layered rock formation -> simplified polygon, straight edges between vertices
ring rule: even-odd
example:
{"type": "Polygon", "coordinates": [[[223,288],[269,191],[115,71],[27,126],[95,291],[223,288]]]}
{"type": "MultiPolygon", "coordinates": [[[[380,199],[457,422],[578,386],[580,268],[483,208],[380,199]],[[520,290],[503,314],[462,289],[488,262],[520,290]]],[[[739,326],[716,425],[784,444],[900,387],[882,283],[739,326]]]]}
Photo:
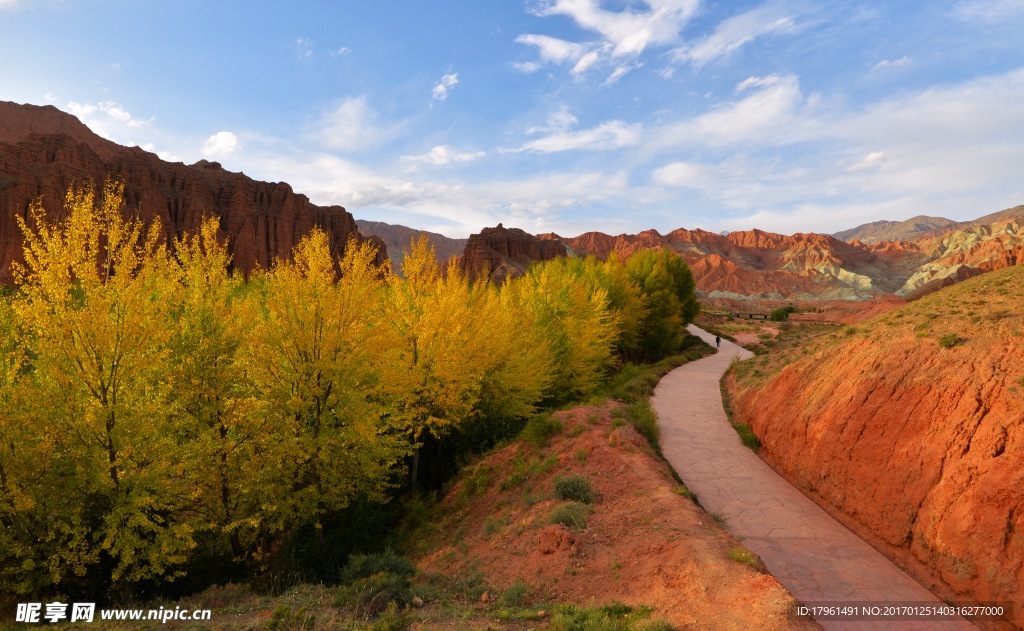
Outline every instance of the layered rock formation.
{"type": "Polygon", "coordinates": [[[1024,266],[1017,265],[944,289],[845,332],[826,337],[807,349],[809,355],[761,383],[741,384],[733,402],[738,415],[750,424],[764,445],[761,454],[801,489],[835,511],[917,574],[926,586],[940,580],[948,597],[964,601],[1014,601],[1017,625],[1024,626],[1024,447],[1024,316],[1019,307],[1024,299],[1024,266]]]}
{"type": "Polygon", "coordinates": [[[890,241],[868,244],[857,241],[846,242],[828,235],[810,233],[787,236],[756,230],[734,232],[724,235],[701,230],[679,229],[663,235],[652,229],[635,235],[612,236],[592,231],[571,239],[548,234],[540,237],[563,242],[576,256],[593,255],[603,259],[613,254],[626,258],[637,250],[666,248],[677,252],[690,264],[701,296],[712,299],[751,298],[766,300],[867,300],[877,296],[893,295],[915,297],[988,271],[1010,265],[1021,258],[1020,250],[1024,245],[1024,219],[1004,219],[995,223],[957,229],[914,242],[890,241]]]}
{"type": "MultiPolygon", "coordinates": [[[[321,207],[311,203],[306,196],[295,193],[287,183],[256,182],[243,174],[226,171],[218,163],[202,161],[193,165],[166,162],[139,148],[125,148],[95,135],[74,117],[54,108],[0,102],[0,282],[10,283],[10,262],[21,257],[22,238],[15,217],[27,218],[31,202],[39,198],[51,217],[62,211],[65,192],[73,184],[101,184],[108,175],[118,178],[124,183],[127,210],[140,216],[144,221],[159,219],[168,237],[195,230],[206,215],[218,217],[222,233],[228,238],[235,268],[246,274],[257,266],[268,268],[276,258],[288,258],[294,245],[316,225],[324,229],[330,237],[332,250],[340,255],[350,238],[362,240],[352,216],[340,206],[321,207]]],[[[387,252],[379,241],[381,261],[387,252]]]]}
{"type": "Polygon", "coordinates": [[[505,228],[500,222],[497,227],[487,228],[470,237],[463,253],[458,262],[459,267],[473,280],[488,279],[500,283],[509,278],[522,275],[531,263],[567,256],[568,252],[565,246],[560,241],[553,239],[542,239],[515,228],[505,228]]]}

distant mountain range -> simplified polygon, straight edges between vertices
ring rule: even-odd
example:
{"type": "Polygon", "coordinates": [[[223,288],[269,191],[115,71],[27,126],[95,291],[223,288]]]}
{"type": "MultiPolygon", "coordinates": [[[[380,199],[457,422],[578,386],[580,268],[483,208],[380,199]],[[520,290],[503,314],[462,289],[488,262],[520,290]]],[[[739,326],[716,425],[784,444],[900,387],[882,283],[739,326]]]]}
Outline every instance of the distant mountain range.
{"type": "Polygon", "coordinates": [[[555,234],[532,236],[522,232],[489,228],[470,238],[470,245],[460,263],[473,277],[492,277],[499,279],[522,272],[531,261],[550,257],[551,248],[542,245],[546,241],[565,245],[567,255],[593,255],[604,260],[613,253],[624,258],[642,249],[671,249],[688,261],[701,296],[711,298],[793,300],[862,300],[885,294],[913,298],[991,270],[1024,262],[1024,219],[1019,217],[986,224],[951,229],[917,241],[886,241],[873,244],[842,241],[830,235],[807,233],[788,236],[756,230],[734,232],[724,235],[701,230],[679,229],[663,235],[654,230],[613,236],[595,231],[567,239],[555,234]]]}
{"type": "Polygon", "coordinates": [[[438,233],[420,230],[401,225],[358,219],[356,223],[361,234],[379,238],[386,246],[393,268],[400,273],[405,252],[413,241],[424,235],[428,237],[435,250],[438,261],[443,267],[448,261],[461,255],[469,239],[456,239],[447,237],[438,233]]]}
{"type": "Polygon", "coordinates": [[[245,272],[290,255],[295,242],[317,225],[329,233],[333,250],[340,255],[350,236],[375,240],[381,247],[381,260],[389,256],[398,270],[409,242],[423,233],[431,238],[441,264],[458,255],[458,264],[472,277],[500,280],[523,273],[532,262],[560,256],[625,256],[642,249],[672,249],[688,261],[703,297],[724,298],[860,300],[890,294],[912,298],[981,273],[1024,262],[1024,205],[963,222],[923,215],[904,221],[878,221],[831,235],[804,233],[788,236],[755,230],[718,234],[698,229],[679,229],[663,235],[654,230],[614,236],[592,231],[569,239],[555,234],[531,235],[517,228],[489,227],[468,239],[455,239],[403,226],[364,220],[358,222],[341,206],[318,207],[285,183],[258,182],[205,160],[192,165],[167,162],[137,147],[126,148],[98,136],[74,117],[54,108],[0,102],[0,282],[10,283],[10,263],[21,256],[21,235],[15,217],[26,217],[32,200],[40,199],[50,214],[61,212],[65,190],[73,183],[99,183],[109,175],[124,181],[128,209],[145,219],[160,218],[169,238],[196,228],[204,215],[215,215],[230,246],[236,269],[245,272]]]}
{"type": "Polygon", "coordinates": [[[902,221],[876,221],[832,234],[836,238],[846,241],[859,241],[866,244],[872,244],[884,241],[915,241],[947,231],[996,223],[1000,221],[1024,216],[1024,204],[988,215],[974,220],[961,222],[940,217],[918,216],[902,221]]]}

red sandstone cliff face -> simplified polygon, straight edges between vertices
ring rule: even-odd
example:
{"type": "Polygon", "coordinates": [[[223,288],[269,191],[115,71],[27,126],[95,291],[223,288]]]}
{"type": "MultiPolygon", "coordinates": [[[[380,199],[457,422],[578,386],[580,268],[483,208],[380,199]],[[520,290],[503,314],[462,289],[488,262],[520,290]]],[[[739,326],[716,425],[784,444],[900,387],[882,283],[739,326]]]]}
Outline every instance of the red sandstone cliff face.
{"type": "MultiPolygon", "coordinates": [[[[31,201],[39,198],[51,216],[62,211],[65,191],[71,184],[88,182],[99,185],[109,174],[124,181],[127,208],[145,220],[159,219],[169,237],[196,229],[205,215],[219,218],[221,231],[229,239],[234,268],[246,273],[258,266],[268,268],[276,258],[288,258],[294,245],[316,225],[324,229],[330,236],[332,250],[341,255],[350,237],[362,240],[352,216],[340,206],[318,207],[283,183],[257,182],[240,173],[225,171],[219,164],[202,161],[192,166],[165,162],[142,149],[122,147],[95,135],[75,118],[50,107],[40,107],[0,102],[0,282],[10,282],[10,262],[21,257],[22,236],[14,218],[27,218],[31,201]]],[[[378,241],[381,261],[386,257],[386,248],[378,241]]]]}
{"type": "Polygon", "coordinates": [[[742,382],[734,402],[738,415],[750,424],[763,443],[762,455],[801,489],[846,516],[881,542],[884,548],[911,566],[929,568],[919,574],[926,586],[937,575],[955,596],[966,601],[1015,601],[1018,625],[1024,625],[1024,315],[1024,266],[1018,265],[958,284],[862,324],[853,335],[835,334],[811,347],[811,356],[792,364],[762,384],[742,382]]]}
{"type": "Polygon", "coordinates": [[[463,253],[458,262],[460,268],[473,280],[488,279],[500,283],[509,278],[522,275],[532,262],[567,256],[566,246],[556,239],[542,239],[515,228],[506,228],[500,223],[496,228],[485,228],[481,232],[470,237],[463,253]]]}

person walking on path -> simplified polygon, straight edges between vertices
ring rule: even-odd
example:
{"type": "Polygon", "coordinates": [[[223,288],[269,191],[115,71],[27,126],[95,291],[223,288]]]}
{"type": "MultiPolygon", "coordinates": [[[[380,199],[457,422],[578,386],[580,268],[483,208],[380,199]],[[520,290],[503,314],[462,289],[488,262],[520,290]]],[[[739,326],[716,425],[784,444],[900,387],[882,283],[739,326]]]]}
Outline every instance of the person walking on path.
{"type": "Polygon", "coordinates": [[[716,343],[716,348],[720,348],[721,341],[721,337],[716,335],[715,339],[716,343]]]}

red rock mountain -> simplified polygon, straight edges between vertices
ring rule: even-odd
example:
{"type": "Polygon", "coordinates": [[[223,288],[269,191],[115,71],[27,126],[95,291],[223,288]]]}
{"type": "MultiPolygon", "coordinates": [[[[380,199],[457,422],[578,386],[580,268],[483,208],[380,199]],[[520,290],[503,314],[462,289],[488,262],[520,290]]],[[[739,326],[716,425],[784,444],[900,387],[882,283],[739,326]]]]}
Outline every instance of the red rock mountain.
{"type": "MultiPolygon", "coordinates": [[[[340,255],[351,237],[362,240],[352,216],[341,206],[322,207],[312,204],[306,196],[295,193],[288,184],[260,182],[222,168],[218,163],[201,161],[193,165],[170,163],[138,147],[126,148],[97,136],[74,117],[51,106],[42,107],[0,102],[0,282],[10,283],[10,262],[21,257],[22,236],[14,218],[27,217],[31,202],[39,198],[50,215],[61,212],[66,189],[74,183],[100,183],[109,175],[123,180],[128,209],[147,221],[158,217],[169,236],[196,229],[205,215],[218,217],[222,233],[228,238],[235,268],[246,273],[257,266],[269,267],[275,258],[288,258],[294,245],[316,225],[324,229],[330,236],[332,249],[340,255]]],[[[379,240],[382,261],[387,251],[379,240]]]]}
{"type": "Polygon", "coordinates": [[[945,585],[942,596],[965,602],[1013,601],[1016,628],[1024,627],[1024,345],[1024,266],[1016,265],[953,286],[807,345],[792,363],[765,379],[743,373],[734,389],[734,409],[749,424],[763,443],[761,455],[791,481],[916,573],[923,584],[945,585]]]}
{"type": "Polygon", "coordinates": [[[539,237],[563,242],[570,252],[580,256],[593,255],[603,259],[614,253],[625,258],[637,250],[666,248],[677,252],[690,264],[699,291],[703,297],[715,299],[863,300],[886,295],[917,297],[933,290],[1024,259],[1024,219],[1003,219],[988,224],[960,228],[913,242],[889,241],[867,244],[858,241],[846,242],[829,235],[804,232],[789,236],[755,230],[735,232],[725,235],[699,230],[679,229],[663,235],[652,229],[635,235],[622,234],[615,237],[594,231],[572,238],[564,238],[552,234],[539,237]]]}
{"type": "Polygon", "coordinates": [[[548,260],[569,254],[566,248],[559,240],[540,238],[515,228],[505,228],[500,222],[497,227],[487,228],[470,237],[463,253],[458,262],[461,269],[472,279],[488,279],[501,283],[507,278],[522,275],[532,262],[548,260]]]}

